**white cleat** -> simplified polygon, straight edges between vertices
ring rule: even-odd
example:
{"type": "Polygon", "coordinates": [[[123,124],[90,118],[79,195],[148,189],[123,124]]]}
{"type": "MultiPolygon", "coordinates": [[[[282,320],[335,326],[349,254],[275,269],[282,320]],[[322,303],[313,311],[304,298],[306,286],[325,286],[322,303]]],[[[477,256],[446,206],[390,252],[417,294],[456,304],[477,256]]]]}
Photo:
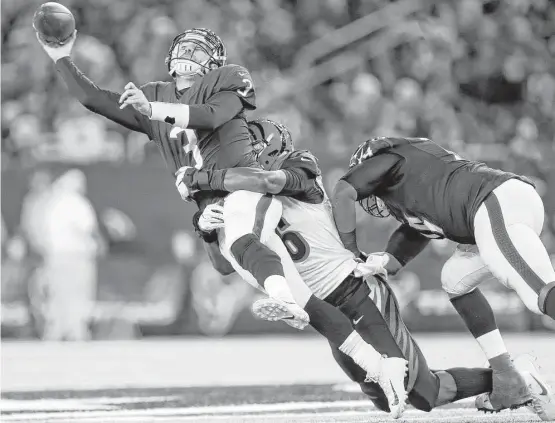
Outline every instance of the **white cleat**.
{"type": "Polygon", "coordinates": [[[541,377],[533,362],[532,358],[528,356],[520,356],[514,360],[515,367],[521,372],[529,388],[533,398],[532,403],[533,404],[527,407],[544,421],[550,421],[555,420],[555,396],[551,388],[541,377]]]}
{"type": "Polygon", "coordinates": [[[405,388],[405,377],[408,371],[408,361],[402,358],[390,358],[383,356],[380,361],[379,368],[379,373],[376,375],[367,374],[366,382],[373,382],[378,383],[384,392],[388,400],[390,411],[391,418],[397,419],[401,417],[405,409],[408,395],[405,388]]]}
{"type": "Polygon", "coordinates": [[[260,299],[254,302],[251,309],[253,314],[260,319],[270,321],[278,321],[280,320],[297,329],[302,330],[309,324],[310,319],[306,311],[297,304],[283,301],[275,298],[270,297],[260,299]]]}

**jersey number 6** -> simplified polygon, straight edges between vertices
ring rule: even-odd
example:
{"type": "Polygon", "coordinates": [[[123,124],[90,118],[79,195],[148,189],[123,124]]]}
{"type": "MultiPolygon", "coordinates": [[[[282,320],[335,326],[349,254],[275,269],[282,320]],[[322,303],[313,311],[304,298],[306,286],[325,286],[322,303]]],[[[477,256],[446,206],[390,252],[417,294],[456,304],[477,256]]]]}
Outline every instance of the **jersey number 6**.
{"type": "Polygon", "coordinates": [[[310,252],[310,247],[304,238],[298,232],[286,230],[291,226],[284,218],[280,218],[276,232],[283,242],[289,254],[294,262],[302,262],[307,258],[310,252]]]}

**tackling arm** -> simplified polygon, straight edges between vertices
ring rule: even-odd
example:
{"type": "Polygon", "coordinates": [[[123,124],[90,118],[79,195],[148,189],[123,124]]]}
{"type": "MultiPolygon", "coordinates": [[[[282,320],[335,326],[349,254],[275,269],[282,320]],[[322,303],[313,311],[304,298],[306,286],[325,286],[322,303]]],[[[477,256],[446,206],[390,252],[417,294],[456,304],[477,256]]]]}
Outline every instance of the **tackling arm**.
{"type": "Polygon", "coordinates": [[[232,192],[240,190],[289,196],[293,196],[305,191],[309,185],[312,179],[305,170],[297,168],[290,168],[270,171],[254,168],[233,168],[228,169],[209,171],[199,171],[192,169],[185,175],[183,180],[191,191],[215,190],[232,192]]]}
{"type": "Polygon", "coordinates": [[[340,179],[335,188],[331,199],[334,219],[341,239],[345,247],[356,255],[360,255],[356,239],[356,201],[369,197],[382,185],[385,177],[393,167],[397,164],[400,159],[398,156],[391,154],[381,154],[370,158],[355,166],[344,176],[340,179]]]}
{"type": "Polygon", "coordinates": [[[101,89],[85,76],[68,56],[60,58],[56,62],[56,68],[62,77],[72,95],[76,97],[86,108],[132,130],[148,134],[148,119],[139,112],[133,108],[120,109],[119,99],[121,94],[101,89]]]}
{"type": "Polygon", "coordinates": [[[392,266],[396,268],[394,273],[403,267],[421,252],[429,243],[430,239],[424,236],[415,229],[406,224],[401,224],[392,234],[387,245],[386,252],[395,259],[396,259],[399,265],[392,266]]]}

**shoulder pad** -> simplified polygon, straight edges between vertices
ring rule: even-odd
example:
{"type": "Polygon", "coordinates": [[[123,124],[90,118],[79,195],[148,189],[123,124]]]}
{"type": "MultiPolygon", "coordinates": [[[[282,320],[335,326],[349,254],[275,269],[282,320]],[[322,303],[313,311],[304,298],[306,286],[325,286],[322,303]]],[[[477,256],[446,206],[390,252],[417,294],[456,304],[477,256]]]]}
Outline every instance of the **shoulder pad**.
{"type": "Polygon", "coordinates": [[[425,142],[429,142],[429,139],[418,138],[388,137],[374,137],[362,143],[356,150],[351,157],[349,167],[353,167],[361,163],[367,159],[375,155],[400,146],[425,142]]]}
{"type": "Polygon", "coordinates": [[[301,150],[297,151],[294,151],[288,154],[282,164],[280,169],[295,168],[299,168],[305,170],[309,175],[313,177],[317,177],[321,175],[321,170],[319,169],[318,162],[315,156],[310,152],[306,150],[301,150]]]}
{"type": "Polygon", "coordinates": [[[205,77],[213,78],[217,81],[214,86],[214,92],[225,91],[232,91],[237,93],[247,108],[252,109],[256,109],[255,93],[254,84],[251,76],[247,69],[239,65],[231,64],[219,68],[209,72],[205,77]]]}

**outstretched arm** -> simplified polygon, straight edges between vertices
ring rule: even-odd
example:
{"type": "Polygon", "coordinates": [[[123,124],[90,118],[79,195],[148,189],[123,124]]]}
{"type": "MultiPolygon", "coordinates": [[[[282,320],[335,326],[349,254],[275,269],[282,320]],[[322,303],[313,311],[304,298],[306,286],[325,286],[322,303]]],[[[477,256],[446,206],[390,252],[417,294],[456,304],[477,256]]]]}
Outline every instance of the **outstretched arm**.
{"type": "Polygon", "coordinates": [[[354,167],[344,176],[340,180],[335,187],[331,200],[334,218],[341,239],[345,247],[358,256],[360,252],[357,245],[356,232],[356,201],[371,197],[378,188],[384,184],[384,180],[390,171],[400,160],[399,156],[391,154],[381,154],[370,158],[354,167]]]}
{"type": "Polygon", "coordinates": [[[70,40],[62,46],[54,47],[50,46],[37,37],[41,45],[54,62],[57,70],[66,84],[71,94],[77,98],[86,108],[130,129],[136,131],[148,134],[149,128],[149,124],[148,119],[136,110],[132,108],[126,109],[120,109],[118,101],[121,94],[99,88],[79,70],[70,57],[71,51],[76,38],[76,31],[70,40]]]}

